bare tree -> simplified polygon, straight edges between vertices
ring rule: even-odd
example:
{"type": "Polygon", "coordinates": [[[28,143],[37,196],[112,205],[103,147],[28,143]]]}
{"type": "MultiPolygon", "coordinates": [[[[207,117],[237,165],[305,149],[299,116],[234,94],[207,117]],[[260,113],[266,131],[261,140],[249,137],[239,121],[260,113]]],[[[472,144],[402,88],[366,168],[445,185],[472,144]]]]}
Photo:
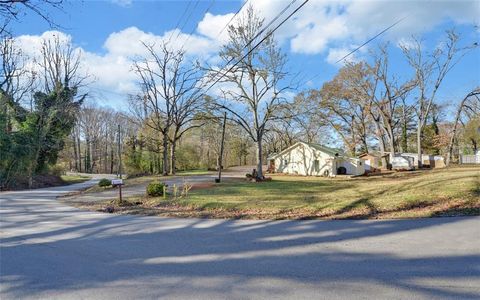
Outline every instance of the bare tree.
{"type": "Polygon", "coordinates": [[[132,97],[130,102],[135,115],[141,119],[143,123],[158,132],[163,145],[163,175],[167,175],[169,171],[168,164],[168,147],[170,141],[171,163],[170,173],[175,173],[175,149],[177,142],[185,132],[200,125],[193,123],[199,110],[202,106],[203,96],[201,92],[202,80],[196,65],[188,62],[184,51],[171,49],[166,41],[158,46],[144,44],[148,57],[134,61],[134,69],[140,80],[140,86],[144,95],[132,97]]]}
{"type": "Polygon", "coordinates": [[[15,45],[15,39],[6,37],[0,41],[0,57],[1,61],[0,68],[0,109],[2,113],[6,113],[7,120],[5,129],[8,134],[12,129],[12,124],[8,116],[13,116],[16,118],[20,118],[25,113],[25,109],[21,105],[27,94],[32,91],[35,76],[27,67],[27,58],[22,51],[22,50],[15,45]]]}
{"type": "Polygon", "coordinates": [[[396,138],[395,129],[399,124],[402,119],[399,115],[399,110],[402,103],[402,99],[405,99],[408,93],[415,88],[415,82],[410,79],[400,84],[398,79],[394,75],[390,75],[389,70],[389,62],[388,45],[382,45],[379,49],[379,53],[374,55],[375,64],[372,68],[373,74],[377,83],[376,93],[371,98],[372,109],[381,117],[381,124],[387,138],[388,148],[389,152],[393,156],[397,150],[396,147],[397,143],[396,138]]]}
{"type": "Polygon", "coordinates": [[[455,119],[453,123],[453,127],[448,147],[446,162],[447,167],[450,164],[453,150],[454,142],[456,138],[458,124],[460,120],[462,113],[468,113],[469,111],[474,112],[477,116],[480,112],[475,108],[480,108],[480,87],[477,87],[472,91],[467,94],[460,102],[457,109],[455,119]]]}
{"type": "Polygon", "coordinates": [[[227,111],[229,118],[243,128],[256,144],[257,172],[259,178],[263,178],[263,147],[262,143],[270,122],[283,118],[279,113],[281,108],[286,102],[283,92],[290,88],[286,85],[281,88],[282,80],[286,79],[284,68],[286,61],[286,57],[280,50],[273,36],[269,35],[257,48],[252,40],[262,28],[263,20],[258,17],[251,6],[238,20],[238,24],[229,26],[229,41],[220,52],[220,56],[226,64],[227,71],[215,68],[210,68],[210,73],[220,82],[235,86],[227,88],[219,86],[223,99],[214,102],[213,106],[227,111]],[[229,64],[233,61],[238,62],[233,66],[229,64]],[[248,55],[244,56],[244,50],[248,55]]]}
{"type": "Polygon", "coordinates": [[[415,82],[418,95],[415,108],[417,123],[417,163],[418,167],[422,167],[422,148],[421,143],[423,130],[429,115],[436,99],[437,93],[444,79],[449,72],[472,47],[458,47],[459,36],[455,31],[449,30],[445,41],[441,43],[432,53],[426,53],[422,47],[421,41],[415,37],[413,40],[413,46],[402,46],[403,53],[406,57],[408,62],[415,72],[415,82]]]}
{"type": "Polygon", "coordinates": [[[0,26],[0,35],[7,33],[7,27],[11,20],[19,20],[22,14],[23,14],[27,11],[30,11],[39,16],[43,19],[52,27],[57,27],[56,23],[51,19],[46,9],[48,7],[52,7],[58,9],[62,9],[64,1],[62,0],[0,0],[0,15],[3,22],[0,26]]]}
{"type": "MultiPolygon", "coordinates": [[[[81,54],[68,40],[63,40],[58,36],[54,36],[53,39],[43,40],[41,48],[41,56],[38,60],[38,65],[40,68],[40,78],[44,87],[45,92],[49,93],[60,87],[64,87],[74,89],[78,89],[85,86],[89,83],[90,76],[81,70],[81,54]]],[[[87,96],[84,93],[82,97],[87,96]]]]}

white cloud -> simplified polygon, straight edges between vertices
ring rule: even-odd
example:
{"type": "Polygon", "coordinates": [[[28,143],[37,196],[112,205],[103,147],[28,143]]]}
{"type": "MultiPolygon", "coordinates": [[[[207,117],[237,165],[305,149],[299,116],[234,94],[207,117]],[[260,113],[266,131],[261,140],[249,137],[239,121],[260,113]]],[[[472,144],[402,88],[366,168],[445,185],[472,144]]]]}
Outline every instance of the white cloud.
{"type": "Polygon", "coordinates": [[[220,41],[224,42],[228,40],[228,31],[225,27],[235,14],[231,13],[224,15],[212,15],[211,13],[207,13],[204,17],[199,23],[197,28],[197,32],[206,36],[214,40],[220,41]]]}
{"type": "MultiPolygon", "coordinates": [[[[403,17],[407,18],[401,22],[385,34],[385,38],[396,42],[413,34],[421,34],[427,32],[448,19],[452,20],[458,24],[472,24],[479,21],[480,1],[472,0],[437,0],[431,1],[413,0],[407,1],[395,0],[391,1],[383,0],[362,1],[344,0],[335,1],[325,0],[311,0],[290,20],[283,25],[277,32],[278,39],[282,42],[289,41],[292,52],[312,54],[322,54],[330,48],[337,48],[347,44],[360,44],[403,17]]],[[[292,1],[289,0],[260,0],[251,3],[260,11],[267,21],[271,19],[292,1]]],[[[335,56],[338,51],[332,51],[328,55],[327,59],[335,56]]],[[[289,12],[293,11],[292,7],[289,12]]]]}
{"type": "MultiPolygon", "coordinates": [[[[418,0],[404,1],[397,0],[391,1],[382,0],[364,1],[341,0],[337,1],[323,0],[311,0],[290,20],[276,31],[276,38],[282,43],[289,43],[291,52],[310,54],[324,54],[326,61],[332,64],[363,42],[400,18],[407,16],[405,20],[388,32],[385,37],[397,43],[407,44],[411,35],[427,32],[448,18],[459,24],[478,22],[478,12],[480,8],[480,1],[422,1],[418,0]]],[[[228,38],[227,30],[220,32],[231,19],[234,14],[216,15],[207,12],[198,24],[196,33],[190,35],[175,29],[158,34],[144,31],[136,27],[130,27],[110,34],[103,44],[105,54],[91,53],[78,46],[77,51],[81,51],[83,59],[83,68],[95,77],[94,87],[114,93],[127,93],[135,90],[135,75],[131,69],[131,58],[145,54],[143,43],[160,45],[164,41],[169,41],[171,46],[177,49],[183,48],[191,58],[195,58],[215,64],[219,64],[218,50],[228,38]]],[[[68,41],[73,41],[71,36],[58,31],[48,31],[39,36],[23,35],[16,38],[18,44],[25,53],[33,58],[39,54],[42,39],[50,39],[55,36],[68,41]]],[[[251,2],[266,19],[266,24],[281,11],[292,0],[259,0],[251,2]]],[[[122,5],[130,5],[132,1],[124,0],[112,1],[122,5]]],[[[299,3],[295,3],[284,16],[290,13],[299,3]]],[[[349,60],[355,60],[353,55],[349,60]]]]}
{"type": "Polygon", "coordinates": [[[357,60],[354,54],[350,55],[346,58],[341,61],[338,61],[343,58],[351,52],[352,50],[345,48],[331,48],[328,50],[328,54],[326,60],[328,63],[333,64],[343,65],[346,62],[353,62],[357,60]]]}
{"type": "MultiPolygon", "coordinates": [[[[102,47],[106,50],[104,54],[90,52],[80,47],[74,48],[81,53],[81,70],[91,75],[94,81],[91,86],[96,95],[107,91],[105,96],[119,98],[123,95],[136,91],[136,76],[132,69],[132,58],[146,55],[146,50],[142,43],[150,45],[160,45],[165,41],[169,41],[171,47],[175,49],[184,49],[189,58],[207,61],[215,61],[221,41],[212,39],[219,34],[209,33],[208,23],[216,19],[217,21],[228,17],[228,16],[218,18],[208,15],[200,30],[203,35],[189,35],[181,32],[177,29],[165,32],[161,35],[143,31],[136,27],[130,27],[120,31],[111,33],[105,41],[102,47]]],[[[22,35],[15,38],[17,45],[30,58],[29,67],[34,68],[33,60],[40,56],[41,45],[44,40],[50,40],[56,37],[65,42],[72,42],[72,36],[58,31],[48,31],[40,35],[22,35]]]]}

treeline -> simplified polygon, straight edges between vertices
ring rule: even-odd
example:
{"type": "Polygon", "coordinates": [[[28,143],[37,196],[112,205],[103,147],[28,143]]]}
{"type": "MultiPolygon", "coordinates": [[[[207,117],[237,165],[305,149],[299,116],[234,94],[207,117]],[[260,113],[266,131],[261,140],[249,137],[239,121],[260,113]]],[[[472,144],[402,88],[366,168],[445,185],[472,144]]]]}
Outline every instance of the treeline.
{"type": "Polygon", "coordinates": [[[35,60],[35,65],[27,67],[27,62],[31,62],[15,44],[14,38],[4,37],[0,43],[0,50],[2,66],[0,76],[0,190],[13,185],[25,185],[32,186],[35,175],[48,172],[57,161],[59,152],[63,149],[66,138],[70,133],[76,122],[76,117],[86,96],[78,91],[87,78],[79,74],[80,57],[69,44],[64,43],[58,39],[43,42],[40,51],[40,57],[35,60]]]}
{"type": "Polygon", "coordinates": [[[281,150],[300,140],[308,142],[342,146],[352,155],[375,151],[383,153],[412,152],[445,155],[449,161],[460,153],[476,152],[480,138],[479,123],[480,107],[478,86],[467,92],[462,99],[454,99],[454,120],[449,108],[437,98],[452,68],[470,51],[476,51],[476,45],[469,46],[455,31],[448,31],[444,40],[430,52],[416,40],[401,49],[402,62],[391,60],[393,46],[384,43],[366,55],[364,60],[345,64],[332,79],[319,88],[301,91],[303,83],[296,82],[287,67],[287,58],[272,35],[259,35],[265,23],[250,6],[228,29],[229,40],[218,53],[220,61],[213,66],[195,61],[182,50],[174,47],[166,40],[157,44],[143,44],[146,55],[133,58],[132,69],[137,78],[138,93],[128,95],[128,112],[114,112],[94,104],[82,105],[86,97],[88,77],[80,72],[80,56],[67,41],[45,41],[39,58],[33,60],[24,55],[11,38],[2,39],[1,104],[0,184],[4,188],[26,178],[30,183],[35,175],[52,169],[58,162],[62,169],[91,173],[117,173],[121,166],[128,174],[175,174],[177,170],[224,167],[233,165],[256,164],[258,177],[263,177],[263,166],[268,155],[281,150]],[[406,64],[413,76],[402,79],[395,71],[400,63],[406,64]],[[225,154],[220,159],[220,147],[225,113],[225,154]],[[34,62],[35,67],[27,66],[27,62],[34,62]]]}

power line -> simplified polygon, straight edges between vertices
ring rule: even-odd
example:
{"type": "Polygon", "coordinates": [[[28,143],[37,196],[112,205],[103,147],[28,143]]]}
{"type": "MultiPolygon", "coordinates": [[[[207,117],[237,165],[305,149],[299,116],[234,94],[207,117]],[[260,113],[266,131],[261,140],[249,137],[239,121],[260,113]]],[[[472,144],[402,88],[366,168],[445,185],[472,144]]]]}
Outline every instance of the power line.
{"type": "Polygon", "coordinates": [[[187,17],[180,29],[178,33],[177,34],[175,39],[178,39],[179,36],[190,19],[192,17],[193,13],[198,5],[199,4],[199,0],[197,0],[194,5],[194,6],[187,17]]]}
{"type": "MultiPolygon", "coordinates": [[[[190,5],[191,5],[192,1],[189,1],[186,8],[184,10],[180,18],[178,19],[176,24],[174,28],[175,28],[175,29],[179,27],[180,23],[183,19],[186,14],[186,13],[189,9],[190,5]]],[[[174,33],[174,30],[172,30],[172,32],[169,37],[168,42],[170,42],[172,37],[173,37],[174,33]]]]}
{"type": "MultiPolygon", "coordinates": [[[[336,64],[345,59],[366,45],[378,37],[386,32],[392,28],[397,25],[408,17],[409,16],[406,16],[398,20],[394,23],[381,31],[377,34],[365,42],[361,45],[350,52],[344,56],[340,59],[335,62],[335,64],[336,64]]],[[[317,74],[315,75],[306,81],[307,82],[312,80],[321,75],[319,74],[317,74]]]]}
{"type": "MultiPolygon", "coordinates": [[[[256,39],[264,32],[282,15],[290,8],[293,3],[297,1],[298,0],[293,0],[281,11],[265,26],[252,38],[250,39],[246,45],[245,44],[241,50],[242,51],[248,48],[254,41],[256,39]]],[[[227,66],[236,59],[233,56],[228,62],[227,60],[226,66],[227,66]]],[[[251,51],[245,55],[241,60],[247,56],[251,51]]],[[[227,74],[223,74],[222,77],[226,75],[227,74]]],[[[302,5],[300,7],[304,5],[302,3],[302,5]]],[[[288,19],[290,16],[286,18],[288,19]]],[[[262,39],[262,41],[260,43],[264,41],[262,39]]],[[[252,51],[254,50],[253,48],[252,51]]],[[[228,70],[227,73],[229,72],[228,70]]]]}
{"type": "MultiPolygon", "coordinates": [[[[186,39],[182,45],[183,46],[179,49],[183,49],[185,45],[189,39],[191,35],[193,35],[194,32],[196,28],[195,25],[189,33],[186,39]]],[[[205,16],[208,13],[213,6],[215,2],[215,0],[211,0],[210,3],[210,4],[205,11],[204,14],[205,16]]]]}
{"type": "Polygon", "coordinates": [[[245,45],[244,49],[247,47],[257,38],[269,27],[283,14],[290,8],[292,4],[296,2],[298,0],[292,0],[285,8],[262,29],[245,45]]]}
{"type": "Polygon", "coordinates": [[[291,13],[279,24],[254,46],[241,58],[232,66],[225,72],[212,84],[206,89],[205,93],[206,93],[217,83],[227,74],[243,60],[249,55],[261,44],[268,38],[281,26],[288,20],[297,12],[307,3],[310,1],[306,0],[291,13]]]}
{"type": "Polygon", "coordinates": [[[406,16],[405,16],[394,23],[380,32],[376,35],[368,40],[358,47],[353,50],[349,53],[334,63],[337,63],[343,60],[352,54],[357,51],[361,48],[375,39],[379,36],[381,35],[398,24],[402,21],[408,17],[406,16]]]}
{"type": "Polygon", "coordinates": [[[222,29],[219,33],[218,33],[216,38],[218,38],[228,26],[238,14],[249,1],[250,0],[245,1],[241,6],[235,13],[232,17],[222,29]]]}

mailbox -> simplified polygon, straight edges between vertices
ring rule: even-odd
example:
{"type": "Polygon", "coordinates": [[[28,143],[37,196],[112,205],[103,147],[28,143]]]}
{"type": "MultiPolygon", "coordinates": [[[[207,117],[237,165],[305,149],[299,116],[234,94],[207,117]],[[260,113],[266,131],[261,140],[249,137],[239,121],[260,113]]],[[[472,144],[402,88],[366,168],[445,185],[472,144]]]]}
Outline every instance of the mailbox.
{"type": "Polygon", "coordinates": [[[111,182],[113,186],[119,185],[123,185],[123,180],[121,179],[113,179],[111,182]]]}

